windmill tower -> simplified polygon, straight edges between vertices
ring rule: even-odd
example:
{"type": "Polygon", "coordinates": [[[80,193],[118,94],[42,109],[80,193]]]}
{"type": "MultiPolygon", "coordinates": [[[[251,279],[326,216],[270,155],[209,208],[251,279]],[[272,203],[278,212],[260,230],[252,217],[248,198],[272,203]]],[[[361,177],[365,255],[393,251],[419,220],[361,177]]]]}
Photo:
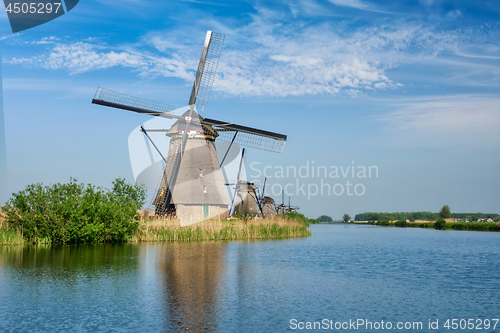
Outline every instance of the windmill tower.
{"type": "Polygon", "coordinates": [[[279,206],[278,204],[277,211],[276,209],[278,215],[285,215],[287,211],[286,210],[286,206],[284,204],[284,190],[282,190],[282,202],[279,206]]]}
{"type": "Polygon", "coordinates": [[[225,184],[228,185],[234,185],[235,189],[231,206],[233,208],[232,214],[238,214],[242,216],[261,216],[262,213],[260,205],[259,198],[256,191],[258,187],[254,184],[244,180],[240,180],[240,176],[244,158],[245,152],[245,148],[243,148],[240,163],[236,180],[236,183],[232,184],[225,184]]]}
{"type": "Polygon", "coordinates": [[[251,216],[261,216],[262,214],[259,203],[258,198],[256,191],[257,187],[256,185],[247,181],[239,181],[237,185],[238,190],[237,191],[236,204],[233,212],[244,216],[246,215],[251,216]]]}
{"type": "Polygon", "coordinates": [[[175,111],[173,106],[130,96],[99,87],[92,101],[95,104],[132,111],[143,114],[177,120],[170,129],[144,129],[141,125],[141,130],[158,152],[164,161],[165,165],[153,203],[156,215],[176,215],[183,226],[206,219],[226,216],[231,202],[226,191],[220,168],[224,160],[219,165],[214,144],[215,140],[230,142],[226,155],[233,143],[246,147],[281,153],[287,138],[286,135],[275,133],[222,121],[200,117],[196,109],[206,106],[215,76],[225,36],[208,30],[188,105],[175,111]],[[161,153],[147,132],[163,132],[171,138],[167,158],[161,153]],[[181,112],[181,117],[174,114],[181,112]]]}
{"type": "MultiPolygon", "coordinates": [[[[228,214],[228,206],[231,202],[227,193],[218,161],[214,142],[218,135],[211,125],[200,125],[195,124],[189,129],[181,162],[176,172],[176,179],[174,180],[175,161],[182,146],[183,130],[187,122],[182,119],[175,122],[166,134],[171,139],[167,161],[156,196],[153,202],[157,215],[170,214],[175,214],[196,222],[209,218],[226,218],[228,214]],[[173,189],[171,197],[167,202],[168,189],[171,182],[177,183],[173,189]]],[[[194,116],[199,117],[194,111],[194,116]]]]}
{"type": "Polygon", "coordinates": [[[272,218],[276,216],[275,201],[274,199],[268,196],[265,196],[265,191],[267,179],[267,177],[265,177],[261,196],[259,200],[260,204],[261,211],[264,218],[272,218]]]}
{"type": "Polygon", "coordinates": [[[268,196],[264,196],[262,200],[262,213],[264,218],[272,218],[276,216],[276,212],[274,206],[274,199],[268,196]]]}

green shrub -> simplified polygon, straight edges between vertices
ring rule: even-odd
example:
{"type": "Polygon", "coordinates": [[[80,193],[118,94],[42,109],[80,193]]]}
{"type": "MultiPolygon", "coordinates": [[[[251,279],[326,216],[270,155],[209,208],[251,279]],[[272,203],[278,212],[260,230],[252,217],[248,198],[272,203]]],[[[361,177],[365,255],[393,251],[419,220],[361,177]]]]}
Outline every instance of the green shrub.
{"type": "Polygon", "coordinates": [[[297,212],[289,212],[282,216],[286,219],[292,220],[296,220],[305,224],[305,225],[309,225],[310,223],[310,219],[304,216],[304,215],[297,212]]]}
{"type": "Polygon", "coordinates": [[[446,224],[445,220],[441,218],[439,219],[435,222],[435,228],[438,229],[444,229],[444,228],[446,224]]]}
{"type": "Polygon", "coordinates": [[[128,237],[137,229],[139,217],[137,211],[145,202],[145,190],[137,186],[128,184],[122,179],[115,179],[112,190],[104,189],[90,185],[77,184],[75,179],[70,179],[70,183],[64,184],[59,183],[49,186],[43,186],[39,183],[28,185],[25,190],[15,193],[2,209],[7,215],[6,220],[10,226],[20,231],[26,241],[30,243],[37,243],[41,241],[52,243],[95,243],[124,241],[128,237]]]}
{"type": "Polygon", "coordinates": [[[399,227],[403,227],[408,225],[406,224],[408,224],[406,220],[399,220],[395,222],[395,225],[399,227]]]}
{"type": "Polygon", "coordinates": [[[389,220],[382,220],[380,221],[379,221],[375,224],[377,225],[388,226],[390,224],[389,220]]]}

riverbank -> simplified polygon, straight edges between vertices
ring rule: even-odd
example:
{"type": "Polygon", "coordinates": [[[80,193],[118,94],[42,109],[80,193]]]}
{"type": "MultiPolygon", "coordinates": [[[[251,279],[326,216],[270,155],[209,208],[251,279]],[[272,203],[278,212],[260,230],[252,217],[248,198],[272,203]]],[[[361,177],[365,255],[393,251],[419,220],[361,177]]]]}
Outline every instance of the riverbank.
{"type": "Polygon", "coordinates": [[[444,230],[457,230],[480,231],[500,231],[500,223],[494,222],[446,222],[441,226],[436,226],[436,222],[432,222],[428,221],[422,222],[395,221],[389,221],[356,221],[353,223],[364,224],[378,225],[382,226],[397,227],[428,228],[432,228],[444,230]]]}
{"type": "MultiPolygon", "coordinates": [[[[170,219],[147,218],[139,220],[139,225],[137,229],[125,242],[184,242],[210,240],[216,241],[225,240],[250,239],[264,239],[306,237],[312,234],[308,229],[308,224],[297,219],[289,218],[255,219],[208,220],[185,227],[181,227],[178,220],[170,219]]],[[[0,216],[0,244],[7,245],[22,244],[26,243],[20,232],[10,229],[0,216]]],[[[38,244],[48,243],[43,239],[39,239],[38,244]]]]}

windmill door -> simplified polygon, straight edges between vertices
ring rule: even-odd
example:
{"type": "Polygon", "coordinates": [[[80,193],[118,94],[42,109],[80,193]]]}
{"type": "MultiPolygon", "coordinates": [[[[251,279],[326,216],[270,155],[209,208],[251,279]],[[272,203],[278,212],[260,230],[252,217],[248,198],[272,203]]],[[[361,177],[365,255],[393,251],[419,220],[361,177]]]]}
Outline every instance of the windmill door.
{"type": "Polygon", "coordinates": [[[202,208],[203,215],[203,219],[208,219],[209,217],[209,206],[207,205],[203,205],[202,208]]]}

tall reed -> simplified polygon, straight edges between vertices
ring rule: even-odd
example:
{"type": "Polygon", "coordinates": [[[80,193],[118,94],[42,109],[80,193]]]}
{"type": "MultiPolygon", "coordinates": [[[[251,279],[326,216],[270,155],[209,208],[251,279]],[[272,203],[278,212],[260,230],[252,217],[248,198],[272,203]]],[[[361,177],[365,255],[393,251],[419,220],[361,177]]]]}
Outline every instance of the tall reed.
{"type": "Polygon", "coordinates": [[[23,244],[23,238],[21,233],[9,227],[5,220],[2,212],[0,212],[0,245],[4,245],[23,244]]]}
{"type": "Polygon", "coordinates": [[[298,237],[308,236],[311,234],[304,223],[299,221],[279,218],[252,220],[209,220],[197,223],[189,226],[181,227],[178,220],[150,218],[151,219],[143,219],[139,224],[138,231],[128,240],[134,242],[142,242],[165,241],[174,242],[210,240],[260,239],[298,237]]]}

